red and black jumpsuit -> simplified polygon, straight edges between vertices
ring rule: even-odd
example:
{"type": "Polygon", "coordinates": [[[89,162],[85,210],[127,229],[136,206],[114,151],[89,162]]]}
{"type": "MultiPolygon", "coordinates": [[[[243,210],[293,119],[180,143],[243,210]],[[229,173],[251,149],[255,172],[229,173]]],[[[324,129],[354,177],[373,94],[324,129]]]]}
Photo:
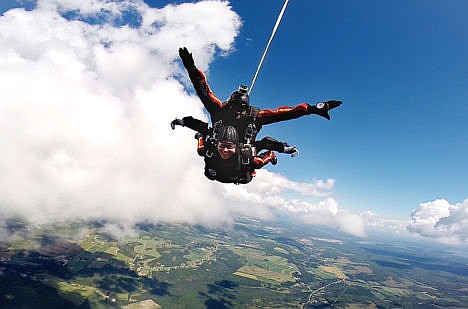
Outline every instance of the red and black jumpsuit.
{"type": "Polygon", "coordinates": [[[284,106],[274,109],[269,109],[261,110],[254,116],[246,116],[245,119],[234,119],[228,107],[228,101],[221,101],[211,90],[203,72],[195,67],[191,68],[187,68],[191,81],[197,94],[210,115],[212,123],[222,120],[226,124],[232,124],[238,129],[239,133],[244,132],[246,127],[249,123],[254,123],[258,132],[261,128],[264,125],[297,118],[314,113],[315,106],[304,103],[292,107],[288,106],[284,106]]]}

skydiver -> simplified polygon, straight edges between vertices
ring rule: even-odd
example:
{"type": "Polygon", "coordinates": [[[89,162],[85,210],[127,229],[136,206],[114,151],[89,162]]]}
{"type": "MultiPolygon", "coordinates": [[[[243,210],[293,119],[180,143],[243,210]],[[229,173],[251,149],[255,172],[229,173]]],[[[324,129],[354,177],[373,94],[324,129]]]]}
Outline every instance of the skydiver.
{"type": "MultiPolygon", "coordinates": [[[[285,142],[281,142],[271,137],[267,136],[259,140],[255,140],[251,143],[254,148],[255,146],[254,153],[258,152],[262,150],[271,150],[276,151],[280,153],[284,153],[289,154],[293,157],[297,156],[300,152],[296,146],[291,146],[285,142]]],[[[183,126],[187,127],[199,133],[203,137],[205,138],[211,134],[209,130],[212,130],[207,123],[198,119],[189,116],[181,119],[175,118],[171,123],[171,127],[174,131],[176,125],[183,126]]]]}
{"type": "Polygon", "coordinates": [[[229,98],[223,102],[212,92],[206,80],[204,73],[195,66],[192,54],[188,51],[186,47],[179,48],[179,55],[187,71],[196,92],[210,116],[213,124],[221,120],[226,125],[234,125],[240,134],[244,134],[244,140],[255,140],[256,135],[263,125],[298,118],[306,115],[315,114],[330,120],[330,116],[328,111],[341,105],[342,101],[334,100],[323,102],[312,105],[305,103],[300,104],[293,107],[283,106],[272,110],[270,109],[260,110],[259,108],[250,105],[249,98],[246,87],[242,86],[237,90],[233,92],[229,98]]]}
{"type": "Polygon", "coordinates": [[[205,175],[208,179],[226,183],[244,184],[249,183],[256,174],[255,170],[261,168],[268,163],[277,164],[277,158],[273,151],[267,151],[251,157],[245,157],[239,145],[239,138],[236,129],[232,126],[222,126],[215,129],[212,136],[207,137],[198,136],[198,146],[197,151],[199,155],[204,157],[205,165],[205,175]]]}

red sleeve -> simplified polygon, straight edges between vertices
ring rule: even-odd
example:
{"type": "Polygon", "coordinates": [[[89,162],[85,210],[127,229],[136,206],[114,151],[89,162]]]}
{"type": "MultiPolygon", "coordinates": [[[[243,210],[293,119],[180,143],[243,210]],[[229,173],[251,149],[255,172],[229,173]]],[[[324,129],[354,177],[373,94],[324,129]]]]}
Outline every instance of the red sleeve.
{"type": "Polygon", "coordinates": [[[194,70],[193,72],[189,72],[189,75],[192,82],[194,88],[197,94],[202,102],[204,106],[210,114],[217,109],[220,109],[222,106],[222,102],[211,90],[207,82],[206,77],[201,70],[194,70]]]}
{"type": "Polygon", "coordinates": [[[281,121],[289,120],[301,117],[305,115],[309,115],[308,108],[309,105],[307,103],[303,103],[292,107],[288,106],[284,106],[277,108],[273,110],[269,109],[261,110],[258,115],[257,119],[261,125],[268,124],[281,121]]]}

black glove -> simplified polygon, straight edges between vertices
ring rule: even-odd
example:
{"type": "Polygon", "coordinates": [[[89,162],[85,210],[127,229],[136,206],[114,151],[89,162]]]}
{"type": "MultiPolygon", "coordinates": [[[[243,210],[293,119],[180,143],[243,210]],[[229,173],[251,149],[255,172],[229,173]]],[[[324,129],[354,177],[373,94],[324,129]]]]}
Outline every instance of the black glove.
{"type": "Polygon", "coordinates": [[[193,54],[189,52],[186,47],[182,47],[184,48],[179,48],[179,55],[183,63],[185,68],[189,71],[197,69],[196,68],[192,55],[193,54]]]}
{"type": "Polygon", "coordinates": [[[327,107],[329,111],[330,110],[339,106],[342,104],[342,101],[336,100],[330,100],[326,102],[325,103],[327,107]]]}
{"type": "Polygon", "coordinates": [[[341,105],[343,101],[335,100],[329,100],[331,101],[324,102],[320,102],[315,105],[308,105],[307,110],[308,114],[316,114],[330,120],[330,116],[328,112],[328,111],[341,105]]]}
{"type": "Polygon", "coordinates": [[[184,123],[182,119],[175,118],[175,119],[170,123],[172,130],[174,130],[176,125],[184,126],[184,123]]]}

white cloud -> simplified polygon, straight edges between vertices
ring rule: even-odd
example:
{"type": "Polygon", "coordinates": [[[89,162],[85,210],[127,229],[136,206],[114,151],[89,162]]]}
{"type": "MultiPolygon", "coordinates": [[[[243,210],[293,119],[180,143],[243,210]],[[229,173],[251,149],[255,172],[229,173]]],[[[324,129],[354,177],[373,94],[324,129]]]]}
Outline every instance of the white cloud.
{"type": "Polygon", "coordinates": [[[427,237],[434,238],[442,242],[453,244],[465,243],[468,242],[468,199],[465,199],[463,202],[452,205],[446,200],[442,199],[438,199],[433,201],[420,204],[418,209],[414,210],[412,214],[412,223],[408,226],[408,230],[414,233],[427,237]]]}
{"type": "Polygon", "coordinates": [[[94,1],[86,0],[88,1],[72,0],[37,0],[37,7],[43,10],[49,10],[65,12],[79,11],[80,15],[89,17],[102,12],[106,12],[108,16],[120,15],[123,9],[127,6],[133,2],[131,1],[122,1],[122,3],[111,1],[106,1],[100,0],[94,1]]]}
{"type": "Polygon", "coordinates": [[[395,234],[399,234],[402,233],[407,232],[407,227],[410,221],[408,220],[402,220],[382,217],[375,213],[371,211],[367,211],[359,215],[365,220],[367,228],[380,231],[384,231],[391,232],[395,234]]]}
{"type": "MultiPolygon", "coordinates": [[[[301,221],[308,224],[325,226],[331,228],[336,228],[341,231],[357,237],[367,237],[365,222],[362,217],[358,214],[344,210],[338,208],[336,200],[330,198],[316,204],[308,204],[303,207],[303,210],[297,213],[297,218],[301,221]]],[[[304,203],[302,202],[302,207],[304,203]]]]}
{"type": "Polygon", "coordinates": [[[226,186],[225,195],[227,198],[234,201],[250,212],[255,209],[259,217],[262,213],[265,219],[269,218],[266,211],[260,212],[269,208],[273,208],[282,212],[304,223],[314,225],[320,225],[338,229],[346,233],[356,236],[365,237],[366,233],[364,220],[358,215],[344,210],[340,210],[338,206],[338,202],[331,196],[334,183],[334,179],[322,180],[318,180],[313,183],[302,183],[292,181],[280,175],[264,170],[259,170],[255,180],[250,184],[246,186],[226,186]],[[313,203],[298,199],[285,199],[283,192],[292,191],[294,195],[306,199],[312,197],[320,201],[313,203]]]}
{"type": "Polygon", "coordinates": [[[0,106],[0,171],[0,212],[8,217],[21,216],[38,223],[75,218],[113,220],[130,224],[137,222],[165,220],[220,225],[231,220],[230,212],[217,196],[218,188],[202,178],[202,160],[195,155],[195,141],[191,133],[170,129],[169,123],[175,116],[192,115],[206,120],[201,104],[197,98],[184,92],[182,85],[174,76],[187,74],[179,65],[177,48],[186,44],[197,56],[205,68],[213,59],[216,47],[227,52],[231,48],[240,26],[240,20],[225,1],[204,1],[188,5],[172,6],[160,9],[152,8],[140,1],[62,1],[40,0],[34,10],[13,9],[0,16],[0,91],[2,95],[0,106]],[[88,24],[85,17],[78,20],[69,20],[59,14],[68,10],[78,10],[88,17],[103,9],[116,16],[132,5],[144,21],[140,27],[114,27],[112,23],[88,24]],[[201,18],[186,18],[188,11],[201,18]],[[215,15],[223,18],[207,18],[215,15]]]}

